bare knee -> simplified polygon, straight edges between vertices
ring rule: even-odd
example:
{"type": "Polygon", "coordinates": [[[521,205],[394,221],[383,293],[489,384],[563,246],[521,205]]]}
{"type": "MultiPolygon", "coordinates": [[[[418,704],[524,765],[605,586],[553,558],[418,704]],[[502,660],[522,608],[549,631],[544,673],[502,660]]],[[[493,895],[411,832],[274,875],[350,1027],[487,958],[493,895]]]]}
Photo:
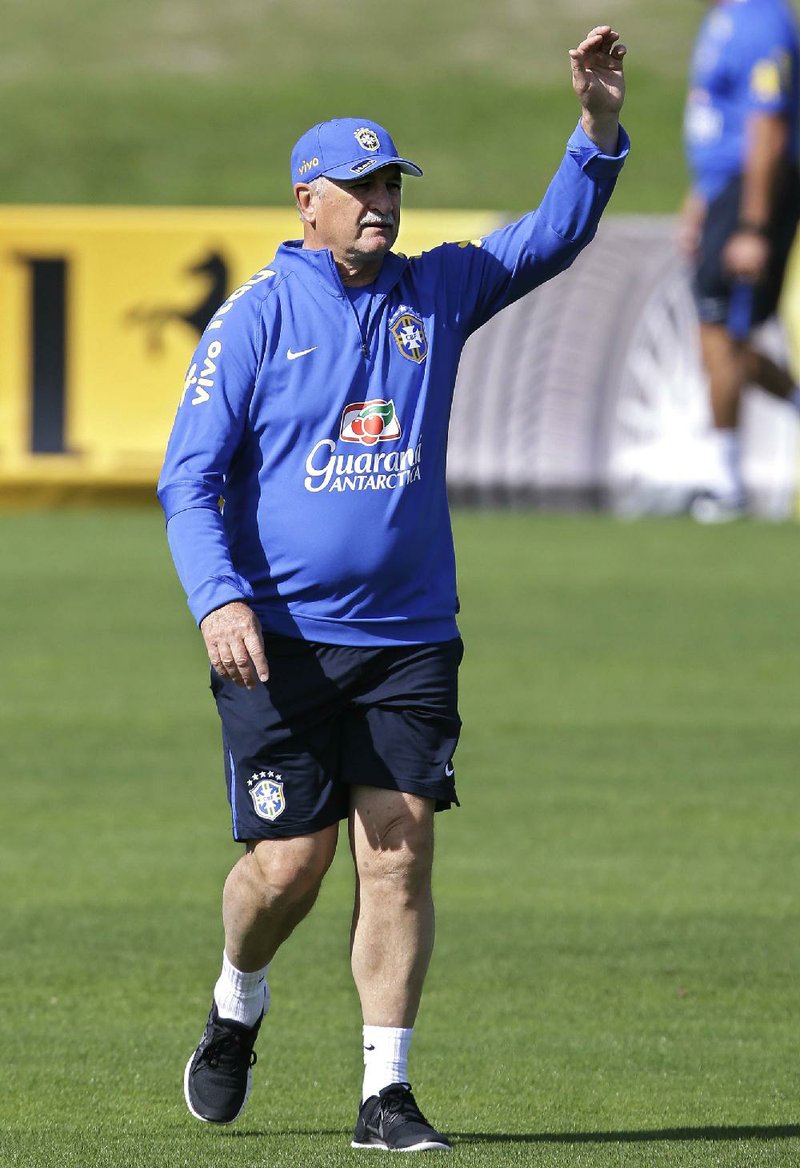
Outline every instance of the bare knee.
{"type": "Polygon", "coordinates": [[[413,896],[429,889],[433,860],[433,801],[407,795],[403,800],[369,800],[357,805],[352,828],[354,857],[362,893],[371,887],[383,893],[413,896]]]}
{"type": "Polygon", "coordinates": [[[333,859],[336,841],[336,827],[313,835],[286,839],[249,841],[242,863],[249,883],[266,907],[273,908],[313,903],[319,891],[323,879],[333,859]]]}

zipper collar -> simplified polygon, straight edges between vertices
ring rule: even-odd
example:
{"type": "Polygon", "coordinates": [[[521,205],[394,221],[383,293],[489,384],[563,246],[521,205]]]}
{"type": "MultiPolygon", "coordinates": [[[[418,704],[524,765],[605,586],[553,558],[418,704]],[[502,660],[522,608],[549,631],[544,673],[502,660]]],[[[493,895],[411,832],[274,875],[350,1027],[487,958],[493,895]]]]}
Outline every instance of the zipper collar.
{"type": "MultiPolygon", "coordinates": [[[[276,255],[276,263],[283,261],[289,270],[296,271],[313,272],[318,281],[329,294],[342,300],[347,297],[331,251],[327,249],[314,250],[303,248],[301,240],[293,240],[281,244],[276,255]]],[[[384,258],[383,263],[374,283],[374,293],[376,297],[386,295],[400,280],[408,265],[408,258],[390,251],[384,258]]]]}

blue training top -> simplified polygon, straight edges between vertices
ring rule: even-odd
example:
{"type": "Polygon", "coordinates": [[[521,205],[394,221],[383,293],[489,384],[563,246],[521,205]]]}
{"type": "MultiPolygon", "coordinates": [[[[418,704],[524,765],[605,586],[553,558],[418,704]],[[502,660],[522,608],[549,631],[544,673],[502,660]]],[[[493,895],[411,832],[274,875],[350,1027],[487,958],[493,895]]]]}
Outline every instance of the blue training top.
{"type": "Polygon", "coordinates": [[[743,171],[747,147],[747,119],[752,113],[784,114],[791,123],[789,158],[798,160],[798,132],[800,53],[797,24],[790,5],[783,0],[725,0],[711,8],[701,26],[692,61],[690,89],[685,112],[684,135],[687,156],[695,188],[708,200],[715,198],[732,178],[743,171]]]}
{"type": "Polygon", "coordinates": [[[367,646],[442,641],[457,636],[455,563],[445,482],[447,435],[452,395],[461,351],[468,336],[501,309],[567,267],[592,238],[628,151],[628,136],[620,130],[620,153],[605,157],[578,126],[539,209],[470,244],[445,244],[413,259],[389,252],[368,298],[346,295],[330,250],[305,250],[299,240],[282,244],[274,260],[233,293],[212,318],[193,357],[158,485],[172,553],[195,620],[234,599],[249,602],[266,631],[329,643],[367,646]]]}

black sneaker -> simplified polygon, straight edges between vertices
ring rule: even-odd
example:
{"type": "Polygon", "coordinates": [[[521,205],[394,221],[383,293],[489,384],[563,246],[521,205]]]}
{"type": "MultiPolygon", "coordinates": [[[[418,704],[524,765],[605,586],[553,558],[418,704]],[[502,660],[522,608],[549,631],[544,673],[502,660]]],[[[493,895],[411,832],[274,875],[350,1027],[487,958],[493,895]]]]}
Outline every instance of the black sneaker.
{"type": "Polygon", "coordinates": [[[376,1148],[395,1151],[451,1150],[452,1144],[431,1126],[419,1110],[409,1084],[397,1083],[382,1089],[378,1095],[368,1098],[361,1106],[351,1144],[352,1148],[376,1148]]]}
{"type": "Polygon", "coordinates": [[[184,1077],[184,1095],[189,1110],[196,1118],[209,1123],[225,1124],[233,1122],[243,1110],[249,1094],[251,1082],[251,1067],[257,1062],[253,1048],[261,1023],[261,1018],[252,1029],[231,1020],[218,1018],[217,1005],[213,1003],[201,1042],[186,1066],[184,1077]]]}

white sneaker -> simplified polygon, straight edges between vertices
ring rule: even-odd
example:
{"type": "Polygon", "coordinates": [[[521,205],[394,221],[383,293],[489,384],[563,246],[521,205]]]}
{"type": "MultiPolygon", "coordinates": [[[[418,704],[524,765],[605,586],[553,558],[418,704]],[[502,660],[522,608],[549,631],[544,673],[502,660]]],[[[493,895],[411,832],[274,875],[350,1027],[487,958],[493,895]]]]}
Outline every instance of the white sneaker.
{"type": "Polygon", "coordinates": [[[695,521],[706,525],[726,523],[743,518],[746,514],[746,507],[744,499],[740,497],[726,497],[709,492],[704,492],[695,496],[690,506],[690,514],[695,521]]]}

